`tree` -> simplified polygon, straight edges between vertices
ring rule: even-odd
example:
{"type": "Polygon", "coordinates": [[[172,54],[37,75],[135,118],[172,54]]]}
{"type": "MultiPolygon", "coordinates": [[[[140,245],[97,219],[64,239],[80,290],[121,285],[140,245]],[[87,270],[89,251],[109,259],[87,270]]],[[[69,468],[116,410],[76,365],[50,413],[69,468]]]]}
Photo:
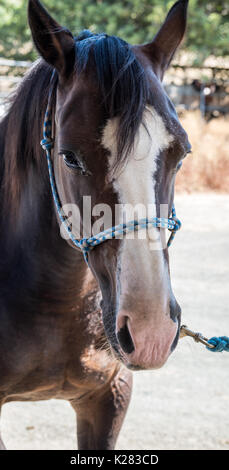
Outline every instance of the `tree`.
{"type": "MultiPolygon", "coordinates": [[[[86,28],[94,32],[105,31],[109,34],[118,35],[132,44],[145,42],[152,39],[164,18],[166,13],[175,1],[168,0],[50,0],[44,0],[44,4],[57,21],[66,26],[74,33],[86,28]]],[[[197,53],[201,61],[210,54],[219,55],[229,55],[229,2],[225,1],[190,0],[188,27],[185,41],[183,45],[187,50],[197,53]]],[[[1,0],[0,11],[0,55],[12,58],[33,60],[37,56],[31,41],[31,37],[27,22],[27,0],[1,0]]]]}

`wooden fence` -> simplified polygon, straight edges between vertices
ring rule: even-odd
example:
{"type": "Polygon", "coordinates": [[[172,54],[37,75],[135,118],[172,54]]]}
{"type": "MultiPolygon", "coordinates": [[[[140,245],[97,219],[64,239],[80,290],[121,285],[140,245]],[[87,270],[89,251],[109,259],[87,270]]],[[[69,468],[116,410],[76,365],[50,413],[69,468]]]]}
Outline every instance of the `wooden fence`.
{"type": "MultiPolygon", "coordinates": [[[[165,79],[165,89],[177,108],[179,112],[186,110],[200,109],[203,116],[207,118],[221,114],[225,114],[229,113],[229,68],[204,66],[202,67],[182,65],[173,63],[168,72],[165,79]]],[[[13,88],[20,81],[26,70],[30,68],[32,64],[31,62],[11,60],[0,58],[0,100],[2,100],[13,88]]]]}

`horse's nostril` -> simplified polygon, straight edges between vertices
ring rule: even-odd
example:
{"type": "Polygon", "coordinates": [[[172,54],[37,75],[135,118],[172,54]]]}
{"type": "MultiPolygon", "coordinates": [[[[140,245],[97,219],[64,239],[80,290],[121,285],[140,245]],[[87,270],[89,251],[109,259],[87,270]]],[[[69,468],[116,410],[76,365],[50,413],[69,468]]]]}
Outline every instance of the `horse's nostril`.
{"type": "Polygon", "coordinates": [[[130,354],[134,351],[134,345],[128,328],[127,321],[126,321],[124,326],[118,330],[120,331],[117,332],[117,337],[120,345],[122,349],[125,353],[130,354]]]}

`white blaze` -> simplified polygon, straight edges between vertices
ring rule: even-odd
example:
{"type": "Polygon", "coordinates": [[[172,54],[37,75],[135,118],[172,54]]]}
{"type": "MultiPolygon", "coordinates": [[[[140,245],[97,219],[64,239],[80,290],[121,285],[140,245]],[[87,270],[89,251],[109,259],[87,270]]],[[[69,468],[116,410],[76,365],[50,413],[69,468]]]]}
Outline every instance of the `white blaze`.
{"type": "MultiPolygon", "coordinates": [[[[151,205],[151,213],[147,213],[148,216],[155,216],[155,180],[154,176],[157,168],[157,159],[161,151],[168,148],[174,138],[167,131],[164,123],[162,119],[152,106],[147,106],[143,115],[143,119],[136,136],[133,149],[128,157],[125,165],[114,177],[113,183],[121,204],[130,204],[134,206],[141,204],[147,209],[148,205],[151,205]]],[[[131,293],[141,285],[142,293],[151,303],[153,295],[157,294],[157,298],[164,312],[168,310],[167,301],[167,295],[162,294],[166,289],[168,294],[168,271],[165,265],[162,251],[155,251],[150,250],[150,240],[157,238],[157,229],[152,228],[148,233],[144,240],[134,239],[135,240],[124,239],[122,245],[121,268],[121,283],[123,296],[127,295],[130,301],[132,296],[131,293]]],[[[118,124],[118,118],[109,120],[104,130],[103,138],[102,142],[104,147],[110,151],[109,162],[111,169],[116,157],[117,147],[116,131],[118,124]]],[[[136,303],[136,295],[134,295],[135,301],[136,303]]]]}

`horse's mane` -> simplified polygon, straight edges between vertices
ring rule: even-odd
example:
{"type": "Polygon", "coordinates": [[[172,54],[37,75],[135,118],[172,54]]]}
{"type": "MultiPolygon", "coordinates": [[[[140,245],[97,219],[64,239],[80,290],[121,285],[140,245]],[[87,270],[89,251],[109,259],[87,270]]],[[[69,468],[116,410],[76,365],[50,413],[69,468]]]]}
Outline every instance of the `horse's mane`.
{"type": "Polygon", "coordinates": [[[42,154],[42,150],[40,146],[40,142],[42,135],[42,124],[48,97],[49,83],[52,72],[52,68],[46,64],[43,60],[38,60],[25,76],[20,84],[17,88],[9,97],[6,103],[8,110],[0,124],[0,173],[3,167],[3,175],[1,188],[1,198],[4,209],[16,212],[19,202],[22,188],[26,185],[28,172],[33,168],[45,175],[47,171],[45,158],[41,158],[42,154]]]}
{"type": "MultiPolygon", "coordinates": [[[[117,163],[123,162],[133,144],[135,135],[141,121],[144,107],[147,99],[147,88],[144,70],[138,61],[130,46],[124,41],[117,37],[104,34],[93,34],[89,31],[84,31],[75,38],[76,66],[77,72],[81,73],[92,65],[95,69],[99,88],[101,92],[102,100],[108,119],[119,115],[119,126],[117,138],[117,163]]],[[[0,123],[0,182],[3,173],[3,181],[1,187],[1,196],[5,202],[15,208],[20,198],[21,188],[25,185],[28,172],[32,167],[43,174],[47,173],[45,158],[41,158],[43,153],[40,144],[44,115],[47,103],[52,68],[42,60],[38,60],[34,65],[8,100],[8,111],[0,123]]]]}

